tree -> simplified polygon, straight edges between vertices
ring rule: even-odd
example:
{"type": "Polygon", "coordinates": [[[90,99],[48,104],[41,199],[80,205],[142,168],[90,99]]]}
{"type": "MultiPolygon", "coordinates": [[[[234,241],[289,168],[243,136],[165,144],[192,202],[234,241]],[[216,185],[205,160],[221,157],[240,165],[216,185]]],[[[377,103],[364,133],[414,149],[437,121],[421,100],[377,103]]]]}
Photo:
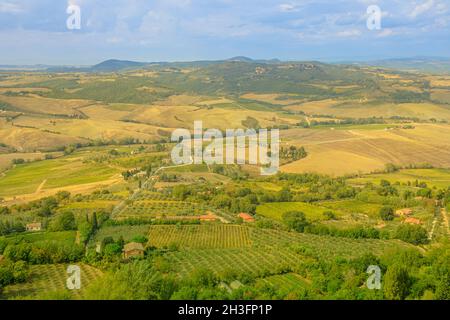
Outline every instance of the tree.
{"type": "Polygon", "coordinates": [[[302,212],[295,211],[291,211],[283,214],[283,220],[285,223],[289,228],[298,232],[303,232],[305,228],[309,225],[309,223],[306,218],[304,213],[302,212]]]}
{"type": "Polygon", "coordinates": [[[385,206],[380,209],[380,216],[382,220],[387,221],[392,221],[394,218],[394,211],[392,207],[385,206]]]}
{"type": "Polygon", "coordinates": [[[75,217],[73,213],[69,211],[66,211],[55,217],[55,218],[50,225],[50,230],[55,231],[63,231],[76,230],[77,228],[75,217]]]}
{"type": "Polygon", "coordinates": [[[414,245],[425,244],[428,242],[428,235],[427,230],[422,227],[418,225],[402,225],[397,228],[395,235],[395,238],[399,239],[406,242],[414,244],[414,245]]]}
{"type": "Polygon", "coordinates": [[[448,274],[440,278],[436,286],[435,297],[438,300],[450,300],[450,275],[448,274]]]}
{"type": "Polygon", "coordinates": [[[292,195],[289,188],[285,187],[278,193],[278,201],[281,202],[290,202],[292,199],[292,195]]]}
{"type": "Polygon", "coordinates": [[[383,289],[385,298],[391,300],[404,300],[408,295],[410,290],[411,284],[411,280],[407,271],[405,268],[397,265],[393,265],[388,268],[384,278],[383,289]]]}
{"type": "Polygon", "coordinates": [[[7,207],[0,207],[0,215],[5,214],[9,214],[11,213],[9,208],[7,207]]]}

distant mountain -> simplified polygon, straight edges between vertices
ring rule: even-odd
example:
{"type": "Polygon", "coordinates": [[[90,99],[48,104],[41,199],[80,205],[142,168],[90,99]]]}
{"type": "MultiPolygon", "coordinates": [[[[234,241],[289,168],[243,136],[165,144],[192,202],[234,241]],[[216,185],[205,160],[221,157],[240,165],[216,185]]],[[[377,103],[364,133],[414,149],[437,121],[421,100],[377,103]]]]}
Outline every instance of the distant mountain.
{"type": "Polygon", "coordinates": [[[442,73],[450,73],[450,58],[432,57],[415,57],[411,58],[389,59],[373,61],[357,63],[357,64],[362,65],[366,65],[386,68],[402,70],[423,72],[442,73]]]}
{"type": "Polygon", "coordinates": [[[234,57],[227,60],[228,61],[245,62],[254,62],[254,60],[250,58],[243,56],[236,56],[238,57],[234,57]]]}
{"type": "Polygon", "coordinates": [[[149,65],[149,63],[138,62],[132,61],[120,60],[110,59],[93,66],[90,69],[91,72],[110,72],[119,71],[127,69],[132,69],[141,68],[145,66],[149,65]]]}

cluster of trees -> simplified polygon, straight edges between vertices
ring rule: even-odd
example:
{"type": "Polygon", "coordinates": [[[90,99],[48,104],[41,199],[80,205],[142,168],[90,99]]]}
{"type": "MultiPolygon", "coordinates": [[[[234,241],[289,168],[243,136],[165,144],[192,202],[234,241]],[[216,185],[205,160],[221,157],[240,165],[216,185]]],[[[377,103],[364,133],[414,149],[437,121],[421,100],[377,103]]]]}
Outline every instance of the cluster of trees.
{"type": "Polygon", "coordinates": [[[26,262],[22,261],[13,262],[9,261],[5,261],[0,264],[0,294],[3,287],[7,286],[12,284],[25,282],[29,277],[29,268],[26,262]]]}
{"type": "Polygon", "coordinates": [[[16,244],[12,243],[8,244],[4,250],[3,254],[5,258],[13,262],[24,261],[34,265],[45,264],[50,264],[69,263],[83,260],[84,248],[85,247],[73,244],[71,245],[54,241],[42,241],[33,243],[21,242],[16,244]]]}
{"type": "Polygon", "coordinates": [[[285,160],[288,162],[293,162],[307,157],[309,155],[308,154],[303,146],[299,148],[295,146],[290,146],[289,148],[281,147],[280,150],[280,155],[281,159],[285,160]]]}

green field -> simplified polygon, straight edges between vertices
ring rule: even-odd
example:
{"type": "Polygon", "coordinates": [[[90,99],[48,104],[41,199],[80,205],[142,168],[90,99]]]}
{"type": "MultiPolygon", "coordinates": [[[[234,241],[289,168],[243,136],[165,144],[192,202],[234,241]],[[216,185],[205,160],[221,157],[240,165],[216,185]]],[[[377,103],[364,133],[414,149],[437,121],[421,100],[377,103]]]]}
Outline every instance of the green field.
{"type": "Polygon", "coordinates": [[[35,242],[48,241],[55,241],[60,244],[64,243],[69,245],[74,244],[76,236],[76,231],[62,231],[60,232],[44,232],[24,233],[19,235],[9,236],[5,238],[8,241],[18,241],[22,239],[26,242],[30,242],[31,243],[35,242]]]}
{"type": "Polygon", "coordinates": [[[321,258],[332,260],[337,257],[348,258],[359,257],[369,252],[378,255],[397,249],[414,248],[400,241],[384,240],[360,240],[299,234],[273,230],[251,230],[252,247],[244,248],[182,250],[177,252],[169,252],[167,256],[173,268],[182,274],[186,275],[197,269],[207,269],[217,274],[231,270],[240,273],[248,273],[257,277],[263,277],[296,270],[307,257],[307,253],[321,258]]]}
{"type": "Polygon", "coordinates": [[[426,182],[429,187],[443,188],[445,189],[450,186],[450,169],[405,169],[398,172],[386,174],[380,174],[366,175],[362,177],[348,180],[350,184],[363,185],[369,183],[379,184],[382,180],[386,180],[392,183],[399,182],[405,184],[409,182],[413,183],[417,180],[420,182],[426,182]]]}
{"type": "Polygon", "coordinates": [[[0,177],[0,196],[14,196],[34,193],[43,182],[43,190],[50,188],[55,188],[99,182],[107,180],[119,172],[119,170],[103,165],[92,163],[84,163],[82,159],[71,157],[67,157],[59,159],[42,161],[19,165],[7,172],[4,177],[0,177]]]}
{"type": "Polygon", "coordinates": [[[97,243],[101,242],[104,238],[108,237],[112,237],[116,242],[121,236],[126,241],[130,241],[136,236],[148,236],[149,225],[140,225],[138,226],[110,226],[102,227],[96,234],[93,240],[97,243]]]}
{"type": "MultiPolygon", "coordinates": [[[[281,220],[284,213],[292,211],[299,211],[304,213],[308,220],[315,221],[321,220],[325,219],[323,213],[331,210],[325,206],[313,205],[301,202],[283,202],[281,203],[266,203],[257,207],[256,213],[271,219],[281,220]]],[[[333,211],[337,216],[341,216],[341,212],[337,211],[333,211]]]]}
{"type": "Polygon", "coordinates": [[[74,299],[81,297],[84,289],[93,281],[102,276],[102,272],[95,268],[84,264],[80,264],[81,272],[81,290],[75,290],[71,291],[66,289],[66,281],[68,277],[67,270],[68,265],[46,265],[30,266],[30,279],[26,282],[5,287],[0,297],[4,299],[21,298],[31,299],[44,297],[49,294],[65,292],[68,296],[72,296],[74,299]]]}
{"type": "Polygon", "coordinates": [[[321,202],[320,205],[330,209],[334,212],[344,212],[350,214],[363,214],[367,215],[371,217],[379,217],[379,212],[382,206],[381,204],[368,203],[356,200],[342,200],[340,201],[331,201],[321,202]]]}

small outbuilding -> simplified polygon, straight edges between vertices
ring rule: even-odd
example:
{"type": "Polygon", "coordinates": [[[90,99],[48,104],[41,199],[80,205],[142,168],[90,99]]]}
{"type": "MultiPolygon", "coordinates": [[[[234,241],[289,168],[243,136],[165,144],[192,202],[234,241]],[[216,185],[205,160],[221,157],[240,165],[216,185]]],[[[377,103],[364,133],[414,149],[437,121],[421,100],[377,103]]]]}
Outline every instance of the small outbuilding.
{"type": "Polygon", "coordinates": [[[42,230],[42,224],[40,223],[31,223],[26,225],[26,231],[31,232],[38,232],[42,230]]]}
{"type": "Polygon", "coordinates": [[[412,215],[413,214],[413,210],[409,208],[403,208],[405,209],[401,209],[396,211],[396,215],[401,217],[408,216],[412,215]]]}
{"type": "Polygon", "coordinates": [[[250,223],[255,222],[255,221],[254,217],[247,213],[240,213],[238,216],[238,217],[243,219],[244,222],[250,223]]]}
{"type": "Polygon", "coordinates": [[[123,251],[123,255],[124,259],[136,258],[140,258],[144,257],[145,251],[143,244],[135,242],[133,242],[125,245],[123,251]]]}
{"type": "Polygon", "coordinates": [[[416,218],[409,217],[404,220],[404,223],[415,225],[420,225],[422,224],[421,220],[420,220],[416,218]]]}

